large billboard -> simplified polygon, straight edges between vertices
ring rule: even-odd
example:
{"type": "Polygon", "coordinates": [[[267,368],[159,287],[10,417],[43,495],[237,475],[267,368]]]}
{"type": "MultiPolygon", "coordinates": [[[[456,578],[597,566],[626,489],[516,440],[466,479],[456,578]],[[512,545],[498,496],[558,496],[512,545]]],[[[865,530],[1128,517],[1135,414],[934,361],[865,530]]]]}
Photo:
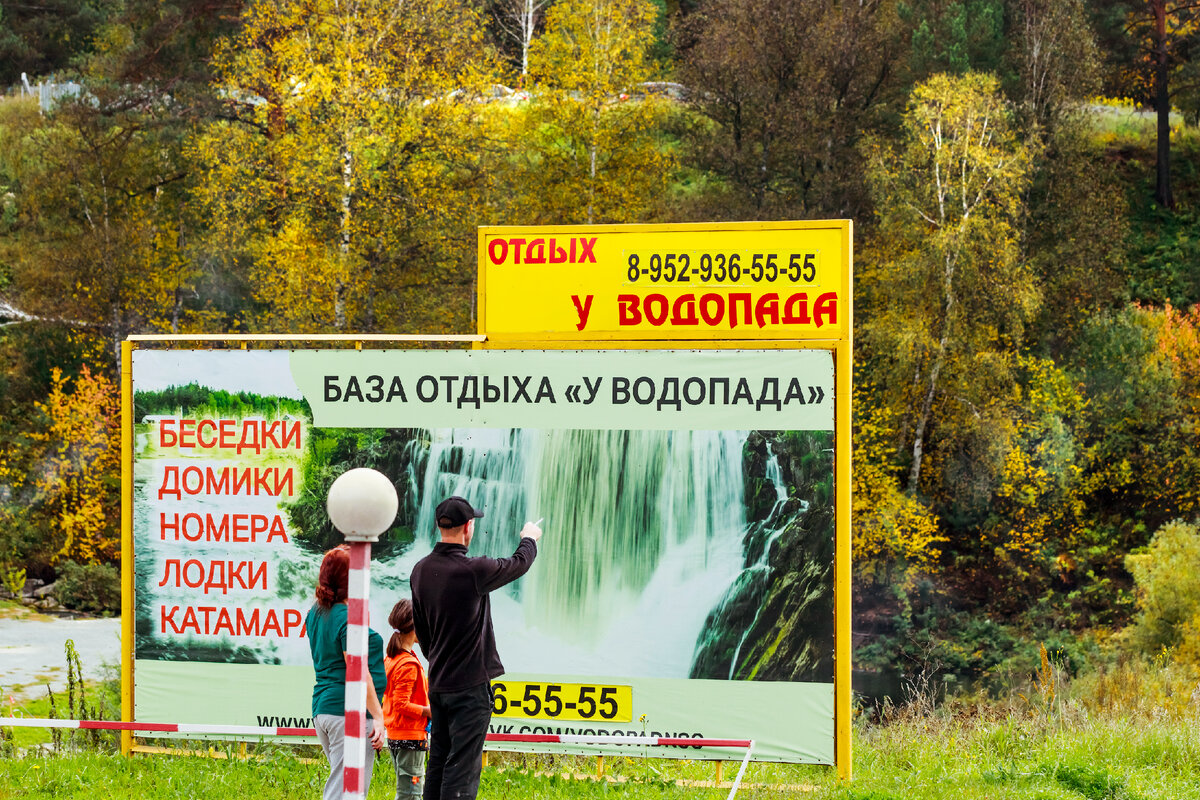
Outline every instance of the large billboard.
{"type": "MultiPolygon", "coordinates": [[[[512,554],[523,522],[544,518],[538,558],[526,577],[492,595],[496,634],[506,674],[495,683],[494,733],[597,733],[754,739],[760,760],[835,763],[835,558],[838,493],[835,484],[835,356],[830,350],[762,349],[400,351],[396,350],[135,350],[132,355],[133,698],[136,720],[292,727],[308,721],[313,675],[303,623],[323,550],[341,541],[323,512],[327,488],[345,469],[369,465],[392,478],[400,495],[400,514],[373,550],[370,623],[383,634],[391,604],[408,593],[411,568],[437,540],[431,510],[445,495],[460,494],[484,510],[471,550],[495,556],[512,554]]],[[[557,751],[620,752],[620,747],[556,746],[557,751]]],[[[695,758],[699,751],[681,748],[653,754],[695,758]]]]}

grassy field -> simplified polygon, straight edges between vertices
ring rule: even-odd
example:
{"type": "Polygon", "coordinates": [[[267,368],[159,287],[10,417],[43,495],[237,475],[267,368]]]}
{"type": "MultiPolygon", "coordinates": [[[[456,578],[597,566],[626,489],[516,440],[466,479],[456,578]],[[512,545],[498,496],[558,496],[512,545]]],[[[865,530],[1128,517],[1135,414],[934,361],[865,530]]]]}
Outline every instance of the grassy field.
{"type": "MultiPolygon", "coordinates": [[[[1200,800],[1200,716],[1142,709],[1123,715],[1088,712],[1082,705],[1049,715],[990,703],[927,714],[904,711],[885,724],[861,724],[855,734],[855,780],[842,785],[828,768],[752,764],[738,798],[812,797],[851,800],[975,800],[1007,798],[1037,800],[1200,800]]],[[[318,796],[326,774],[317,751],[267,747],[252,760],[239,760],[233,748],[210,750],[217,758],[150,756],[121,757],[110,753],[82,752],[0,759],[0,797],[10,798],[240,798],[248,796],[263,800],[318,796]]],[[[658,798],[720,798],[729,790],[701,786],[716,777],[713,763],[612,758],[604,762],[609,779],[595,779],[596,761],[582,758],[491,754],[479,795],[490,800],[572,800],[597,797],[658,798]]],[[[379,799],[393,797],[390,767],[379,759],[369,797],[379,799]]],[[[733,778],[737,764],[726,762],[725,781],[733,778]]]]}
{"type": "MultiPolygon", "coordinates": [[[[1200,800],[1200,668],[1172,662],[1166,651],[1153,661],[1120,657],[1071,680],[1051,665],[1043,653],[1042,666],[1032,681],[997,698],[977,695],[939,702],[913,691],[909,703],[870,720],[861,716],[854,728],[854,781],[843,784],[830,768],[752,763],[738,798],[805,798],[842,800],[1200,800]]],[[[115,753],[115,733],[64,732],[57,744],[46,729],[0,729],[0,798],[144,798],[150,800],[194,797],[267,800],[318,797],[327,773],[319,748],[270,744],[249,747],[248,758],[232,743],[178,743],[178,747],[207,756],[136,755],[127,759],[115,753]]],[[[603,797],[642,799],[726,798],[738,762],[724,762],[724,787],[712,786],[717,770],[713,762],[613,757],[604,760],[604,778],[598,778],[595,758],[490,753],[479,796],[488,800],[580,800],[603,797]]],[[[88,699],[100,718],[117,717],[117,683],[88,685],[88,699]]],[[[378,759],[369,797],[378,800],[395,796],[390,762],[378,759]]],[[[0,715],[47,717],[50,703],[43,697],[20,702],[0,715]]]]}

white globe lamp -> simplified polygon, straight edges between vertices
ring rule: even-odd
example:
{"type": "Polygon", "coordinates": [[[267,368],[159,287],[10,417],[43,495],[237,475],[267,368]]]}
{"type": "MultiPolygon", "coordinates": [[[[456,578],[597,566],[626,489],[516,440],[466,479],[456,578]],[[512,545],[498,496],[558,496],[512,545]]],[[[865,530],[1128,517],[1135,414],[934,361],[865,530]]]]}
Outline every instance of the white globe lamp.
{"type": "Polygon", "coordinates": [[[332,523],[344,536],[348,542],[376,542],[379,536],[392,525],[398,510],[398,495],[392,482],[380,472],[369,468],[355,468],[344,473],[335,480],[329,491],[327,499],[327,512],[332,523]]]}

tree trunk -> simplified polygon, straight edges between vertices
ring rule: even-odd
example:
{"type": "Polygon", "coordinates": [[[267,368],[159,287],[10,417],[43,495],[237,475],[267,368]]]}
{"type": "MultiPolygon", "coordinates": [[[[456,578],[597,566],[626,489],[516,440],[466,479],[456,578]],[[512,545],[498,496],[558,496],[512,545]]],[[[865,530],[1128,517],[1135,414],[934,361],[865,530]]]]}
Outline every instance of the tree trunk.
{"type": "Polygon", "coordinates": [[[346,330],[346,304],[345,299],[350,279],[351,227],[352,219],[353,157],[350,146],[349,133],[343,134],[343,162],[342,167],[343,189],[341,200],[341,222],[338,275],[335,285],[334,319],[336,328],[340,333],[346,330]]]}
{"type": "Polygon", "coordinates": [[[924,441],[928,423],[931,416],[933,402],[935,398],[940,371],[944,363],[948,337],[948,331],[940,341],[937,355],[930,373],[929,383],[925,395],[915,429],[912,456],[912,464],[906,490],[910,496],[915,496],[918,488],[923,455],[924,441]]]}
{"type": "Polygon", "coordinates": [[[592,116],[592,134],[589,146],[589,171],[587,217],[587,224],[594,224],[595,189],[596,185],[598,140],[599,136],[599,108],[594,108],[592,116]]]}
{"type": "Polygon", "coordinates": [[[932,405],[936,395],[941,370],[944,365],[951,335],[956,303],[954,280],[956,269],[957,253],[946,253],[943,271],[943,323],[937,351],[930,369],[929,380],[915,428],[912,455],[912,464],[906,490],[910,496],[915,496],[918,490],[923,454],[925,436],[932,411],[932,405]]]}
{"type": "Polygon", "coordinates": [[[1168,55],[1165,20],[1166,12],[1166,0],[1155,0],[1154,7],[1156,29],[1154,82],[1157,125],[1157,138],[1156,180],[1155,201],[1164,208],[1173,208],[1174,204],[1170,180],[1170,101],[1168,81],[1168,55]]]}

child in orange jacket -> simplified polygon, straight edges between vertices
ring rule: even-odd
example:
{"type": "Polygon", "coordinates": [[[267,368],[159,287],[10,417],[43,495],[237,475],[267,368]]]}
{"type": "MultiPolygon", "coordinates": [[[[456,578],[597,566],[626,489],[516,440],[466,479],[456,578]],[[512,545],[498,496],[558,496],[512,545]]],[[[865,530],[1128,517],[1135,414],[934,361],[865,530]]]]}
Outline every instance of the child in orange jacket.
{"type": "Polygon", "coordinates": [[[382,703],[389,747],[397,777],[396,800],[422,797],[424,787],[425,755],[428,748],[426,732],[427,722],[430,716],[427,679],[423,667],[412,650],[417,641],[411,600],[405,598],[396,603],[388,618],[393,631],[386,648],[385,668],[387,677],[387,687],[382,703]]]}

